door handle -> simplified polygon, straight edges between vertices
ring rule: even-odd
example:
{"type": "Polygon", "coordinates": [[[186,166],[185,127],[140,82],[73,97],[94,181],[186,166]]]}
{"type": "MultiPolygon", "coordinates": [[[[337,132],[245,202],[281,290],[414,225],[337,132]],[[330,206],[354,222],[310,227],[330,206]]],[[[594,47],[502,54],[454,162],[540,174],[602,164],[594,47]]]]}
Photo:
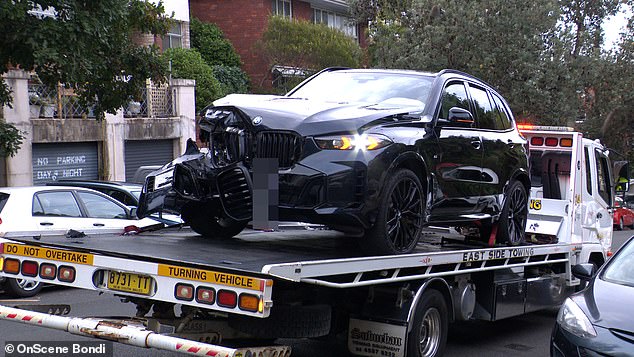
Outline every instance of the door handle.
{"type": "Polygon", "coordinates": [[[100,227],[102,227],[106,225],[102,223],[101,223],[93,223],[93,226],[100,227]]]}
{"type": "Polygon", "coordinates": [[[43,226],[52,226],[55,225],[51,222],[40,222],[40,225],[43,226]]]}
{"type": "Polygon", "coordinates": [[[480,149],[481,147],[481,142],[479,141],[472,141],[471,144],[475,149],[480,149]]]}

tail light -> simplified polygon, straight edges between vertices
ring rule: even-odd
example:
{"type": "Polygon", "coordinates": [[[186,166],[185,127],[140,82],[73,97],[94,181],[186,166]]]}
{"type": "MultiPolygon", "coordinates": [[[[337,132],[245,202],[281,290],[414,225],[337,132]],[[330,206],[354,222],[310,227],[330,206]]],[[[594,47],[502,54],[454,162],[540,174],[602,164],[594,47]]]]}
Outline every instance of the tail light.
{"type": "Polygon", "coordinates": [[[253,312],[257,312],[260,304],[260,299],[258,296],[250,294],[241,294],[240,293],[238,306],[242,310],[253,312]]]}
{"type": "Polygon", "coordinates": [[[219,290],[217,296],[217,304],[222,307],[231,308],[235,308],[237,305],[237,295],[235,292],[227,290],[219,290]]]}
{"type": "Polygon", "coordinates": [[[198,287],[196,291],[196,301],[200,303],[209,304],[213,304],[215,301],[216,296],[215,295],[215,291],[213,288],[199,287],[198,287]]]}
{"type": "Polygon", "coordinates": [[[67,282],[71,283],[74,282],[75,278],[75,270],[73,267],[67,266],[60,266],[58,272],[58,279],[63,282],[67,282]]]}
{"type": "Polygon", "coordinates": [[[55,278],[57,274],[57,267],[52,264],[44,263],[40,265],[40,272],[39,274],[41,278],[50,280],[55,279],[55,278]]]}
{"type": "Polygon", "coordinates": [[[557,138],[551,137],[547,137],[545,141],[545,145],[548,146],[555,147],[553,146],[558,146],[558,142],[559,142],[557,138]]]}
{"type": "Polygon", "coordinates": [[[22,275],[32,277],[36,277],[38,274],[39,267],[37,262],[33,261],[23,261],[22,264],[21,271],[22,275]]]}
{"type": "Polygon", "coordinates": [[[9,258],[4,260],[3,272],[13,274],[18,274],[20,269],[20,261],[15,259],[11,259],[9,258]]]}
{"type": "Polygon", "coordinates": [[[193,300],[194,294],[194,289],[192,285],[179,283],[175,285],[175,297],[180,300],[184,300],[189,301],[193,300]]]}

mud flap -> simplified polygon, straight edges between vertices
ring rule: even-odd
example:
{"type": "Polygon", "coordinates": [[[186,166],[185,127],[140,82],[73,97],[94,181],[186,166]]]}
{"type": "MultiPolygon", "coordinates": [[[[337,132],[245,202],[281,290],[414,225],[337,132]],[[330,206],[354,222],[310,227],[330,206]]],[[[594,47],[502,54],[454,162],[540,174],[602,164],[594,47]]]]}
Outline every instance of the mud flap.
{"type": "Polygon", "coordinates": [[[348,337],[348,349],[351,354],[362,356],[383,357],[404,357],[406,347],[407,325],[396,325],[351,318],[349,322],[348,337]]]}

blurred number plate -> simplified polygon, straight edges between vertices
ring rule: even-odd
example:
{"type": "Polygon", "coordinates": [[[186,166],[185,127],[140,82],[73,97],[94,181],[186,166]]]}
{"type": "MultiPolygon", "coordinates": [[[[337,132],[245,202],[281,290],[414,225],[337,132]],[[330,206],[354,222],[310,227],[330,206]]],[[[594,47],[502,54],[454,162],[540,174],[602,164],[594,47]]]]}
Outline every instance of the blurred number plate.
{"type": "Polygon", "coordinates": [[[155,190],[172,187],[171,186],[171,185],[173,178],[174,170],[172,169],[159,174],[155,176],[154,187],[155,190]]]}
{"type": "Polygon", "coordinates": [[[152,277],[134,274],[114,271],[108,271],[106,283],[106,287],[111,290],[115,290],[146,295],[151,295],[152,277]]]}

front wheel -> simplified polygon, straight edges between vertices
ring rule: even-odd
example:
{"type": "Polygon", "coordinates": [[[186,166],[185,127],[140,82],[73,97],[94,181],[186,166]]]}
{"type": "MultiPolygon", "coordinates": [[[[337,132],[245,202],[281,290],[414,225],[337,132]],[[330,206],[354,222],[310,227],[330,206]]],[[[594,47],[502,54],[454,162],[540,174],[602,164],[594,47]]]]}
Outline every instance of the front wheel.
{"type": "Polygon", "coordinates": [[[416,305],[414,317],[413,327],[408,334],[407,349],[407,357],[429,357],[442,356],[447,342],[448,326],[448,310],[447,305],[441,293],[435,289],[431,289],[426,291],[416,305]]]}
{"type": "Polygon", "coordinates": [[[183,211],[182,215],[184,222],[190,226],[192,230],[201,235],[207,237],[230,238],[240,233],[247,225],[248,221],[237,221],[227,218],[222,218],[212,213],[209,208],[202,206],[195,206],[183,211]]]}
{"type": "Polygon", "coordinates": [[[525,231],[528,214],[528,199],[527,190],[521,182],[517,181],[512,181],[505,195],[505,200],[498,224],[498,242],[504,242],[510,246],[517,246],[525,242],[525,231]]]}
{"type": "Polygon", "coordinates": [[[380,194],[380,205],[374,226],[367,232],[362,243],[365,250],[372,254],[399,254],[410,253],[415,247],[419,239],[424,222],[423,218],[425,204],[423,190],[420,180],[411,170],[401,169],[391,174],[380,194]]]}

